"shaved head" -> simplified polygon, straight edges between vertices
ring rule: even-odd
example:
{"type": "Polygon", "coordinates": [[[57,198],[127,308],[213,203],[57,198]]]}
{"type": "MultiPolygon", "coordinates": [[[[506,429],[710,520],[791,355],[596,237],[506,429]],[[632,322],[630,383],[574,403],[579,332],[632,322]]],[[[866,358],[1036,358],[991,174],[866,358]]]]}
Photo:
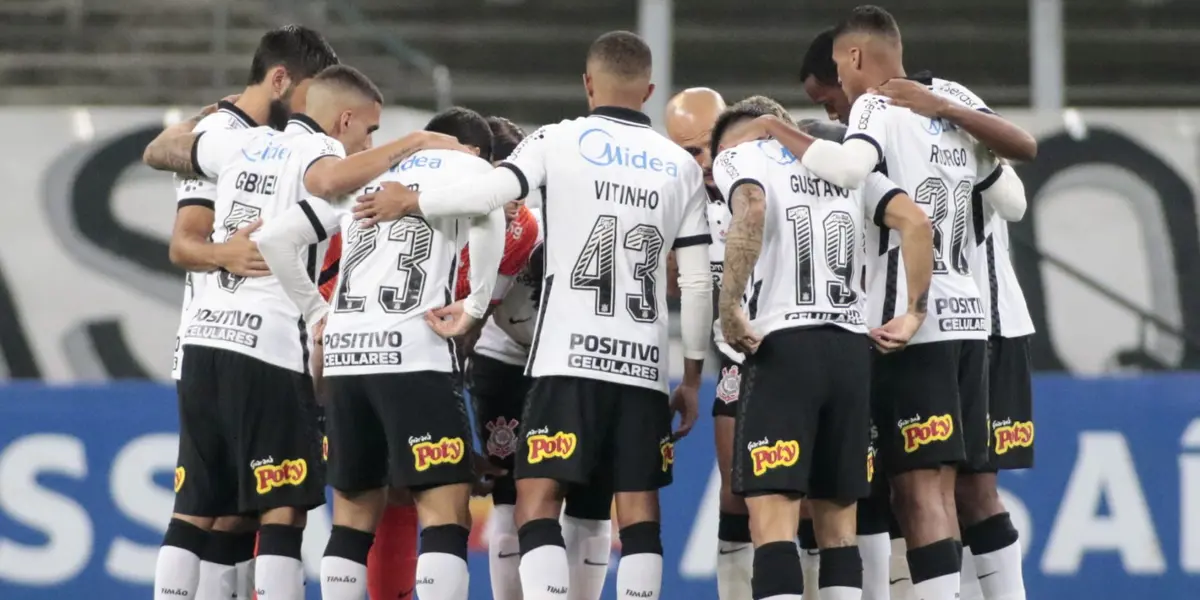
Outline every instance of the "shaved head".
{"type": "Polygon", "coordinates": [[[710,136],[718,117],[726,107],[724,100],[718,92],[709,88],[689,88],[677,94],[668,101],[664,117],[668,136],[692,155],[704,170],[706,184],[712,185],[711,174],[710,136]]]}

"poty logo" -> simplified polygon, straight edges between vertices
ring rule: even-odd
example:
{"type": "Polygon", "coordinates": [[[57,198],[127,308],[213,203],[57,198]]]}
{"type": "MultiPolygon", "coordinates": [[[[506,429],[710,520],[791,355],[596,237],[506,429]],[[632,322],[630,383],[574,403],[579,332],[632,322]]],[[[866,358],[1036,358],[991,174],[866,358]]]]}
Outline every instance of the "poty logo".
{"type": "Polygon", "coordinates": [[[674,462],[674,445],[669,437],[660,442],[660,452],[662,459],[662,472],[666,473],[670,470],[674,462]]]}
{"type": "Polygon", "coordinates": [[[679,167],[676,163],[649,156],[648,152],[644,150],[637,152],[627,147],[618,146],[614,137],[604,129],[595,128],[584,131],[581,135],[578,142],[580,154],[587,161],[595,165],[603,167],[614,165],[641,170],[664,173],[672,177],[677,177],[679,167]]]}
{"type": "Polygon", "coordinates": [[[875,467],[876,449],[872,446],[868,451],[866,465],[868,483],[872,483],[875,471],[875,467]]]}
{"type": "Polygon", "coordinates": [[[953,421],[950,414],[936,416],[932,416],[924,422],[914,422],[902,426],[901,433],[904,438],[904,448],[906,453],[913,453],[921,447],[935,442],[948,440],[954,433],[953,421]]]}
{"type": "Polygon", "coordinates": [[[791,467],[797,463],[800,453],[800,448],[797,441],[778,441],[772,446],[767,446],[765,441],[751,444],[750,453],[752,460],[754,476],[761,476],[771,469],[782,467],[791,467]]]}
{"type": "Polygon", "coordinates": [[[322,457],[323,461],[328,462],[329,448],[328,436],[323,436],[322,443],[322,457]]]}
{"type": "Polygon", "coordinates": [[[449,438],[443,437],[437,442],[422,442],[411,446],[414,457],[414,463],[416,471],[425,471],[433,466],[443,464],[459,464],[464,457],[465,446],[461,437],[449,438]]]}
{"type": "Polygon", "coordinates": [[[175,493],[179,493],[179,492],[183,486],[186,479],[186,471],[184,467],[180,466],[175,469],[174,478],[174,489],[175,493]]]}
{"type": "Polygon", "coordinates": [[[1007,425],[996,427],[994,433],[996,444],[995,452],[999,455],[1004,454],[1013,448],[1022,447],[1027,448],[1032,446],[1035,432],[1033,423],[1026,421],[1018,421],[1007,425]]]}
{"type": "Polygon", "coordinates": [[[572,456],[577,444],[577,436],[573,433],[565,433],[561,431],[552,436],[540,434],[527,437],[528,455],[528,462],[535,465],[546,459],[557,458],[566,459],[572,456]]]}
{"type": "Polygon", "coordinates": [[[305,458],[296,460],[285,460],[279,465],[263,465],[254,469],[254,475],[257,483],[256,490],[258,494],[264,495],[277,488],[287,485],[299,486],[307,479],[307,464],[305,458]]]}

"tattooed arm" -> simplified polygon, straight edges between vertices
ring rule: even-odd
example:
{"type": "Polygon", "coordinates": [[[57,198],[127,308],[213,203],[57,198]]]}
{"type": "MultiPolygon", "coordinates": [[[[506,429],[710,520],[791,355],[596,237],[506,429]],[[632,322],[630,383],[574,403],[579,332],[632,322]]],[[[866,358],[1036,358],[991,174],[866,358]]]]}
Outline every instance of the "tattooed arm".
{"type": "Polygon", "coordinates": [[[304,176],[304,187],[314,195],[330,201],[336,201],[343,196],[359,189],[418,151],[437,149],[471,152],[454,137],[427,131],[416,131],[389,143],[346,157],[344,151],[338,156],[336,151],[332,151],[326,156],[336,156],[335,160],[322,159],[310,164],[304,176]]]}
{"type": "Polygon", "coordinates": [[[735,187],[731,194],[731,204],[733,208],[733,220],[726,239],[723,281],[719,298],[719,313],[726,342],[738,350],[753,352],[758,343],[741,308],[741,299],[762,249],[766,208],[765,190],[757,183],[744,182],[735,187]]]}
{"type": "Polygon", "coordinates": [[[199,116],[176,124],[163,130],[146,148],[143,155],[143,160],[146,165],[157,170],[169,171],[188,176],[204,175],[197,171],[193,158],[193,148],[201,134],[191,132],[200,120],[199,116]]]}

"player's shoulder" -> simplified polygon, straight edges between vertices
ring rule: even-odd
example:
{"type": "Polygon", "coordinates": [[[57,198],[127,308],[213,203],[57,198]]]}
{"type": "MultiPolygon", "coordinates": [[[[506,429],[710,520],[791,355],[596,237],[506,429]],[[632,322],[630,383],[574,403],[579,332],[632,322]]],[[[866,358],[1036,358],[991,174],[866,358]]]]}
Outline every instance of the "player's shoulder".
{"type": "Polygon", "coordinates": [[[954,81],[937,78],[933,78],[931,88],[936,93],[940,95],[956,101],[972,109],[987,109],[986,105],[981,98],[966,86],[958,82],[954,81]]]}
{"type": "Polygon", "coordinates": [[[232,111],[225,108],[221,108],[201,119],[197,125],[193,128],[193,132],[197,133],[215,130],[234,130],[251,129],[257,126],[253,123],[248,121],[242,116],[232,111]]]}
{"type": "Polygon", "coordinates": [[[736,146],[723,150],[714,162],[714,174],[719,169],[723,170],[726,175],[736,180],[739,176],[739,168],[745,168],[754,165],[776,164],[782,166],[790,165],[798,162],[794,155],[776,140],[770,139],[746,141],[736,146]]]}

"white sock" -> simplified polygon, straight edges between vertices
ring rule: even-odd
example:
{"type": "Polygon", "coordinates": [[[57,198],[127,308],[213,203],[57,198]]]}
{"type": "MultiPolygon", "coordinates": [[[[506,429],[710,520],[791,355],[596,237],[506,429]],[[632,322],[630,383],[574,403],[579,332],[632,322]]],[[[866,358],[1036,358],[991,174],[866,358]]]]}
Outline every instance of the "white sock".
{"type": "Polygon", "coordinates": [[[253,598],[254,586],[254,578],[255,560],[252,558],[251,560],[237,563],[236,568],[236,597],[240,600],[250,600],[253,598]]]}
{"type": "Polygon", "coordinates": [[[469,574],[467,564],[462,558],[452,554],[436,552],[426,552],[419,555],[417,563],[415,596],[423,600],[467,600],[469,587],[469,574]]]}
{"type": "Polygon", "coordinates": [[[958,600],[960,596],[960,573],[952,573],[921,582],[913,585],[916,598],[923,600],[958,600]]]}
{"type": "Polygon", "coordinates": [[[514,505],[494,505],[489,521],[488,548],[491,588],[494,600],[522,600],[521,580],[519,572],[520,558],[519,546],[514,516],[514,505]]]}
{"type": "MultiPolygon", "coordinates": [[[[1019,541],[1000,549],[983,555],[974,556],[973,561],[976,571],[980,576],[978,580],[985,600],[1025,600],[1026,596],[1023,577],[1021,547],[1019,541]]],[[[964,554],[964,563],[968,560],[964,554]]]]}
{"type": "Polygon", "coordinates": [[[195,597],[199,580],[200,560],[199,556],[187,550],[175,546],[165,545],[160,547],[156,563],[154,589],[154,600],[175,600],[186,597],[195,597]]]}
{"type": "Polygon", "coordinates": [[[964,547],[960,576],[960,600],[984,600],[984,596],[976,573],[975,562],[969,547],[964,547]]]}
{"type": "MultiPolygon", "coordinates": [[[[821,588],[819,592],[821,600],[860,600],[864,592],[860,588],[836,586],[832,587],[821,588]]],[[[809,594],[805,593],[804,598],[809,598],[809,594]]]]}
{"type": "Polygon", "coordinates": [[[907,559],[907,547],[904,538],[896,538],[891,540],[891,555],[889,563],[889,592],[891,600],[917,600],[912,582],[907,559]]]}
{"type": "Polygon", "coordinates": [[[520,560],[519,570],[524,600],[566,600],[569,588],[569,565],[565,549],[555,545],[539,546],[525,554],[520,560]]]}
{"type": "Polygon", "coordinates": [[[320,568],[320,582],[321,596],[323,600],[362,600],[366,597],[367,587],[367,565],[337,556],[325,556],[321,559],[320,568]]]}
{"type": "Polygon", "coordinates": [[[255,583],[257,600],[304,600],[304,571],[303,564],[299,559],[277,555],[262,555],[257,557],[255,568],[255,583]]]}
{"type": "Polygon", "coordinates": [[[880,534],[862,535],[857,536],[857,543],[863,564],[863,581],[862,596],[863,600],[889,600],[889,560],[892,549],[889,533],[880,534]]]}
{"type": "Polygon", "coordinates": [[[803,595],[787,594],[783,594],[763,598],[762,600],[803,600],[804,596],[803,595]]]}
{"type": "Polygon", "coordinates": [[[751,580],[752,576],[754,550],[752,544],[748,542],[734,542],[719,540],[718,545],[717,568],[718,600],[750,600],[752,596],[751,580]]]}
{"type": "Polygon", "coordinates": [[[803,549],[802,547],[799,551],[800,562],[804,581],[804,597],[810,600],[817,600],[820,593],[819,586],[820,554],[820,549],[803,549]]]}
{"type": "Polygon", "coordinates": [[[205,561],[201,561],[199,567],[199,577],[195,596],[196,600],[229,600],[236,597],[237,572],[235,565],[227,565],[205,561]]]}
{"type": "Polygon", "coordinates": [[[636,598],[648,600],[656,600],[660,597],[662,580],[663,564],[663,555],[652,553],[640,553],[621,557],[618,567],[616,581],[618,598],[636,598]]]}
{"type": "Polygon", "coordinates": [[[561,520],[564,540],[568,559],[570,583],[568,600],[599,600],[603,590],[612,548],[612,525],[610,520],[593,520],[576,518],[564,514],[561,520]]]}

